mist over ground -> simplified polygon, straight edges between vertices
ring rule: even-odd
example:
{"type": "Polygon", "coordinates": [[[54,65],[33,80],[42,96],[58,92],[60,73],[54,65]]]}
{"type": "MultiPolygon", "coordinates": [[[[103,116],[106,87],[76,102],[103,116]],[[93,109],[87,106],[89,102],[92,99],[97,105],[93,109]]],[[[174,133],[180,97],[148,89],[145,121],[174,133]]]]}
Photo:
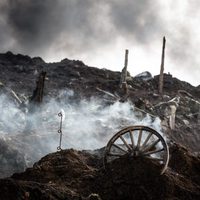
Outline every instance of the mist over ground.
{"type": "Polygon", "coordinates": [[[80,149],[78,150],[87,149],[92,150],[104,147],[112,136],[117,132],[123,128],[134,125],[145,125],[153,128],[160,132],[161,132],[160,118],[154,119],[147,115],[142,115],[134,110],[134,108],[131,102],[122,103],[117,101],[113,104],[109,104],[102,99],[92,98],[89,100],[85,100],[84,98],[77,102],[73,102],[69,99],[75,94],[72,90],[65,90],[67,91],[62,91],[59,100],[52,99],[40,106],[35,108],[34,112],[28,113],[26,109],[22,109],[5,94],[1,94],[0,98],[0,102],[2,113],[0,117],[0,140],[6,144],[11,151],[15,150],[20,160],[24,159],[26,166],[31,166],[34,162],[38,160],[43,156],[51,152],[55,152],[59,146],[59,140],[60,136],[58,132],[60,125],[60,118],[57,113],[62,112],[63,118],[62,132],[63,134],[61,147],[62,149],[71,148],[80,149]]]}

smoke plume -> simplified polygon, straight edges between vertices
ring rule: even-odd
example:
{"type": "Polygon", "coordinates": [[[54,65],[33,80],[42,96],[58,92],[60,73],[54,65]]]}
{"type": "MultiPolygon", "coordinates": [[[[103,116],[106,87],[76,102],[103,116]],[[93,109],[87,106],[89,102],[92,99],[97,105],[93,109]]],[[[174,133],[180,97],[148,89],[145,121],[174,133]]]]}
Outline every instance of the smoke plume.
{"type": "Polygon", "coordinates": [[[73,102],[69,99],[74,96],[74,92],[70,90],[61,92],[59,101],[54,99],[37,108],[34,112],[28,113],[23,109],[20,108],[3,93],[0,97],[0,103],[2,112],[0,116],[0,145],[3,146],[0,154],[4,161],[4,165],[10,167],[9,160],[19,160],[18,163],[20,162],[22,167],[24,167],[22,160],[24,160],[25,166],[29,166],[46,154],[51,152],[55,152],[59,146],[60,135],[58,133],[60,126],[60,119],[57,113],[62,112],[63,116],[62,129],[61,128],[63,134],[61,146],[62,149],[70,148],[83,149],[88,149],[93,150],[105,146],[111,137],[117,132],[123,128],[134,125],[145,125],[153,128],[160,132],[161,130],[160,122],[159,118],[153,119],[149,116],[143,116],[134,110],[134,108],[132,104],[128,102],[124,103],[117,102],[109,105],[102,100],[94,98],[87,100],[82,99],[78,102],[73,102]]]}
{"type": "Polygon", "coordinates": [[[155,5],[151,5],[148,0],[144,0],[139,4],[135,1],[125,1],[121,2],[113,1],[95,1],[87,0],[83,1],[79,0],[74,1],[70,0],[66,1],[62,0],[46,0],[42,1],[38,0],[33,1],[29,0],[9,0],[1,4],[4,8],[4,19],[9,27],[11,28],[11,33],[16,43],[15,45],[21,49],[30,53],[33,51],[42,49],[43,50],[54,44],[54,42],[61,42],[57,45],[63,45],[73,50],[73,48],[80,48],[80,51],[87,46],[89,48],[94,46],[100,45],[104,42],[112,42],[116,36],[127,36],[136,41],[141,42],[146,41],[146,33],[152,36],[155,28],[159,26],[159,21],[154,11],[158,7],[155,5]],[[112,31],[112,37],[110,37],[110,31],[112,31]]]}

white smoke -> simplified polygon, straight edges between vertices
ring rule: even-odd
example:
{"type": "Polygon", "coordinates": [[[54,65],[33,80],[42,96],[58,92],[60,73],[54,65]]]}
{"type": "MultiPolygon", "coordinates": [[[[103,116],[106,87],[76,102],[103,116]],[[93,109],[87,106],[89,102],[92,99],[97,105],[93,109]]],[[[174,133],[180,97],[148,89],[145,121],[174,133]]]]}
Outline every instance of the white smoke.
{"type": "Polygon", "coordinates": [[[16,134],[21,131],[22,131],[24,126],[25,120],[25,116],[23,112],[16,106],[18,105],[14,103],[16,102],[12,102],[9,97],[3,94],[0,97],[0,108],[1,112],[0,119],[0,136],[4,135],[5,134],[10,134],[8,135],[16,134]]]}
{"type": "Polygon", "coordinates": [[[139,125],[145,125],[153,128],[160,132],[161,132],[160,118],[151,119],[153,118],[148,115],[144,115],[136,111],[130,102],[120,103],[122,102],[116,102],[112,104],[105,103],[103,100],[95,98],[88,100],[83,99],[77,102],[71,100],[73,99],[74,92],[70,90],[67,90],[60,93],[57,100],[53,99],[38,108],[31,114],[24,112],[4,95],[0,95],[0,105],[1,109],[0,122],[0,138],[4,138],[8,145],[12,145],[12,148],[16,149],[25,156],[26,164],[28,166],[48,153],[56,151],[59,144],[59,136],[58,132],[60,124],[60,119],[57,114],[62,111],[63,117],[62,130],[63,136],[61,149],[74,148],[81,150],[82,149],[89,149],[93,150],[105,146],[111,137],[120,130],[128,126],[139,125]]]}
{"type": "MultiPolygon", "coordinates": [[[[63,125],[62,130],[63,134],[62,147],[65,148],[88,149],[95,149],[100,148],[106,145],[109,139],[117,132],[123,128],[134,125],[144,125],[149,126],[155,129],[160,132],[161,130],[160,121],[158,118],[154,119],[148,115],[144,116],[135,111],[133,105],[129,102],[123,103],[119,102],[109,105],[105,105],[105,101],[104,103],[103,100],[93,98],[89,100],[82,100],[78,103],[70,104],[66,101],[63,103],[59,103],[54,100],[45,105],[45,109],[51,119],[51,124],[46,125],[45,128],[50,133],[55,134],[59,126],[59,120],[56,114],[58,111],[62,110],[62,113],[65,113],[65,120],[63,117],[63,125]]],[[[51,150],[56,149],[53,146],[51,150]]]]}

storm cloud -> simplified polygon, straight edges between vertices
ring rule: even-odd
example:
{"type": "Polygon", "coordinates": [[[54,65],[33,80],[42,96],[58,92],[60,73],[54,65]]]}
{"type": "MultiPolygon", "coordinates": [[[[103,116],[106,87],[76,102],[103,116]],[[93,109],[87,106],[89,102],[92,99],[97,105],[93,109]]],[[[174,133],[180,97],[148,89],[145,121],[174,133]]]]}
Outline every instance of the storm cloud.
{"type": "Polygon", "coordinates": [[[194,53],[200,41],[196,34],[199,30],[196,25],[199,16],[198,11],[200,4],[195,1],[188,3],[184,0],[175,2],[171,0],[166,2],[157,0],[152,1],[146,0],[126,0],[122,1],[112,0],[42,0],[2,0],[0,3],[0,39],[1,51],[6,51],[10,50],[19,53],[28,54],[32,56],[38,55],[44,58],[48,61],[58,58],[59,60],[62,56],[71,57],[75,56],[80,59],[87,58],[84,62],[90,65],[102,65],[103,61],[98,64],[97,61],[107,59],[101,52],[106,52],[107,58],[117,48],[116,44],[120,43],[118,46],[122,52],[126,48],[143,48],[144,53],[143,56],[148,55],[141,60],[153,59],[157,59],[156,63],[149,63],[152,67],[149,71],[153,70],[154,65],[159,63],[162,37],[165,35],[167,39],[168,70],[174,72],[176,76],[181,70],[184,74],[192,70],[195,71],[193,79],[198,79],[197,75],[200,71],[199,67],[200,61],[194,53]],[[92,63],[93,59],[97,62],[92,63]]]}
{"type": "Polygon", "coordinates": [[[27,50],[30,52],[41,48],[44,49],[55,42],[62,42],[58,39],[62,38],[63,46],[68,44],[70,49],[76,46],[81,50],[86,46],[92,47],[95,45],[100,45],[103,43],[112,42],[117,36],[129,37],[141,43],[147,39],[145,34],[152,35],[154,29],[159,26],[157,17],[154,13],[155,6],[151,5],[148,0],[143,0],[139,4],[135,1],[112,1],[72,0],[64,1],[66,0],[42,0],[44,1],[36,0],[33,1],[29,0],[8,0],[4,5],[5,13],[3,17],[10,28],[11,34],[19,49],[27,50]]]}

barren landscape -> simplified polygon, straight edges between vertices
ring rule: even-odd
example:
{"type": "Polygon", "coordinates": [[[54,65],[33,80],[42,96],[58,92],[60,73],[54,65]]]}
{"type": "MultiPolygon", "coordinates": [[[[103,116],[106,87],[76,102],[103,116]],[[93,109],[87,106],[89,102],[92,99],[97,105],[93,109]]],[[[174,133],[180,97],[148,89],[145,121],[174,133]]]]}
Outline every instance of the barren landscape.
{"type": "Polygon", "coordinates": [[[36,199],[40,200],[95,199],[109,200],[140,199],[162,199],[169,200],[200,199],[200,104],[200,85],[195,87],[168,74],[164,74],[163,95],[158,94],[159,75],[153,77],[148,71],[133,77],[128,71],[126,80],[127,88],[120,87],[121,72],[117,72],[88,66],[81,61],[65,59],[55,63],[46,63],[41,57],[31,57],[19,54],[15,55],[11,51],[0,55],[0,105],[1,109],[0,128],[0,200],[24,199],[29,200],[36,199]],[[105,153],[105,147],[112,136],[123,128],[137,125],[151,127],[161,134],[169,148],[169,163],[166,171],[161,176],[159,162],[141,157],[136,158],[124,156],[109,163],[107,168],[102,164],[105,153]],[[62,139],[60,144],[58,131],[60,126],[60,118],[57,113],[62,113],[62,139]],[[175,108],[175,113],[171,112],[171,107],[175,108]],[[41,87],[41,76],[43,80],[41,87]]]}

